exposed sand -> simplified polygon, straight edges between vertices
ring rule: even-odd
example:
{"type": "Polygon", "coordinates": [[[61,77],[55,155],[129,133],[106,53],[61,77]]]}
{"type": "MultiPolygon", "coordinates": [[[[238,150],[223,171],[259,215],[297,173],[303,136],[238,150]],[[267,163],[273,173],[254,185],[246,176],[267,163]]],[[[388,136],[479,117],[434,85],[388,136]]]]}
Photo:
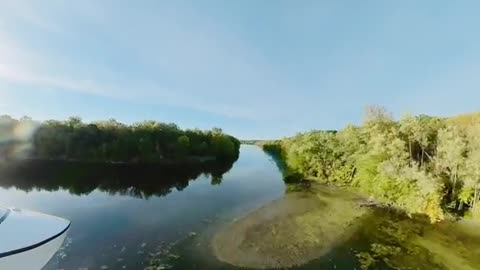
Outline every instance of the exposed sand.
{"type": "Polygon", "coordinates": [[[214,237],[212,246],[215,254],[219,260],[238,266],[253,268],[280,268],[303,264],[322,256],[334,247],[349,238],[355,230],[356,220],[366,213],[369,209],[359,207],[357,201],[358,197],[344,190],[319,185],[314,187],[308,192],[296,192],[287,194],[282,198],[252,212],[243,218],[228,225],[217,233],[214,237]]]}

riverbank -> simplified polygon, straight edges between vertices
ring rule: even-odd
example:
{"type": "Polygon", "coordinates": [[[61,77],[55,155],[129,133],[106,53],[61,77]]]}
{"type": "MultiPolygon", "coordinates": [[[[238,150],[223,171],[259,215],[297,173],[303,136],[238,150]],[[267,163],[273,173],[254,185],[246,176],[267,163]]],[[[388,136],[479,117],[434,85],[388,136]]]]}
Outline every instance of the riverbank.
{"type": "Polygon", "coordinates": [[[411,215],[422,214],[427,215],[432,223],[439,222],[452,215],[458,217],[469,216],[480,217],[480,210],[478,202],[480,198],[480,136],[480,126],[476,115],[467,122],[455,117],[445,118],[422,115],[414,116],[408,115],[397,121],[382,107],[370,107],[361,126],[347,126],[341,130],[316,130],[298,134],[292,137],[260,144],[262,148],[276,160],[284,174],[285,181],[290,183],[302,179],[314,179],[319,182],[342,186],[352,186],[382,203],[399,207],[411,215]]]}
{"type": "Polygon", "coordinates": [[[312,261],[328,260],[333,253],[355,262],[357,269],[436,269],[453,270],[462,269],[475,270],[480,264],[480,227],[473,223],[445,221],[432,225],[427,218],[420,216],[410,217],[392,208],[378,207],[374,204],[365,207],[366,199],[344,189],[314,183],[308,190],[303,187],[294,192],[287,193],[283,198],[266,205],[227,225],[214,236],[212,242],[213,251],[219,260],[236,266],[259,269],[292,267],[307,264],[312,261]]]}

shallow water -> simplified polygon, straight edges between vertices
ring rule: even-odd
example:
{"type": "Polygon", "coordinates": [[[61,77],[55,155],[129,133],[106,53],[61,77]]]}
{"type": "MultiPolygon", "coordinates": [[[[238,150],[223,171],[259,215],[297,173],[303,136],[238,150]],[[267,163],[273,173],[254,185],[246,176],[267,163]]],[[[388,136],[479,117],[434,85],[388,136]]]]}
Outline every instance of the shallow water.
{"type": "Polygon", "coordinates": [[[301,192],[290,192],[280,199],[270,203],[250,213],[241,219],[225,226],[215,234],[212,243],[215,255],[221,260],[239,266],[257,268],[278,268],[302,265],[327,254],[336,247],[341,245],[357,231],[356,225],[360,225],[359,219],[365,215],[370,210],[359,206],[358,202],[361,198],[352,193],[343,191],[336,188],[322,185],[315,185],[301,192]]]}
{"type": "Polygon", "coordinates": [[[297,188],[289,192],[280,199],[270,203],[223,227],[213,238],[213,250],[220,260],[239,266],[262,268],[317,269],[426,269],[472,270],[480,269],[480,227],[477,223],[468,221],[452,222],[446,221],[432,225],[427,218],[422,216],[410,217],[394,209],[375,207],[364,207],[366,199],[354,192],[345,189],[313,183],[307,187],[297,188]]]}
{"type": "Polygon", "coordinates": [[[73,222],[63,247],[44,269],[69,269],[242,269],[219,260],[214,254],[213,238],[234,224],[240,224],[253,216],[254,230],[245,230],[254,238],[243,244],[250,245],[256,241],[269,240],[259,245],[268,260],[268,252],[273,252],[273,258],[289,252],[281,249],[286,246],[299,254],[318,254],[319,258],[300,261],[305,264],[290,268],[299,270],[336,269],[361,269],[358,255],[375,257],[376,263],[368,269],[480,269],[480,230],[477,225],[466,223],[444,223],[433,226],[421,219],[412,219],[384,209],[370,209],[364,212],[351,204],[358,198],[344,190],[302,189],[293,194],[304,194],[321,199],[321,203],[310,203],[300,200],[288,201],[292,195],[291,187],[287,188],[274,161],[256,146],[242,146],[239,160],[232,167],[210,168],[184,168],[169,170],[147,167],[127,167],[120,165],[71,164],[59,166],[50,164],[13,168],[14,173],[0,175],[0,205],[13,206],[35,210],[67,218],[73,222]],[[278,215],[273,228],[265,215],[278,215]],[[280,238],[267,238],[273,232],[280,238]],[[328,241],[321,241],[327,233],[329,237],[328,241]],[[305,242],[309,249],[302,253],[305,242]]]}

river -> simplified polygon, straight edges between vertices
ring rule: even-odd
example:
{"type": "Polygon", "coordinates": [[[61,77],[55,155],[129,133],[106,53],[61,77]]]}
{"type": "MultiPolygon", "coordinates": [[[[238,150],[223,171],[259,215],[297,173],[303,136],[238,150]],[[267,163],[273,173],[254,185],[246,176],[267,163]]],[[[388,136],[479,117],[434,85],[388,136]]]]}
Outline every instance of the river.
{"type": "Polygon", "coordinates": [[[278,164],[256,146],[242,145],[239,158],[235,163],[217,168],[188,168],[162,169],[155,165],[143,166],[68,163],[61,165],[49,162],[10,168],[10,174],[0,172],[0,205],[30,209],[70,219],[72,224],[64,245],[44,269],[48,270],[69,269],[77,270],[98,269],[221,269],[225,270],[244,269],[233,265],[275,265],[281,267],[288,265],[297,270],[330,269],[361,269],[361,265],[370,265],[370,269],[480,269],[480,230],[467,224],[444,223],[433,226],[421,220],[415,221],[406,216],[381,209],[360,209],[355,194],[345,190],[320,185],[305,192],[284,184],[278,164]]]}
{"type": "MultiPolygon", "coordinates": [[[[280,173],[274,163],[259,147],[245,145],[241,147],[240,157],[229,171],[224,174],[219,184],[211,175],[201,175],[189,181],[180,183],[178,189],[174,186],[165,188],[161,183],[155,183],[155,176],[149,175],[147,179],[138,179],[139,182],[149,181],[151,185],[138,187],[134,190],[122,189],[115,190],[115,186],[101,186],[92,190],[90,179],[80,179],[79,183],[32,185],[15,186],[15,179],[0,179],[0,205],[30,209],[66,218],[72,221],[72,225],[63,248],[44,269],[144,269],[152,258],[166,256],[164,268],[170,266],[174,269],[212,269],[213,265],[225,267],[204,256],[197,256],[187,248],[199,239],[208,235],[219,225],[277,198],[281,197],[285,189],[280,173]],[[157,254],[165,249],[171,249],[167,254],[157,254]],[[165,191],[158,194],[149,189],[165,191]],[[145,197],[142,192],[151,195],[145,197]]],[[[37,179],[42,183],[50,183],[50,179],[37,179]]],[[[27,181],[36,181],[35,177],[30,177],[27,181]]]]}

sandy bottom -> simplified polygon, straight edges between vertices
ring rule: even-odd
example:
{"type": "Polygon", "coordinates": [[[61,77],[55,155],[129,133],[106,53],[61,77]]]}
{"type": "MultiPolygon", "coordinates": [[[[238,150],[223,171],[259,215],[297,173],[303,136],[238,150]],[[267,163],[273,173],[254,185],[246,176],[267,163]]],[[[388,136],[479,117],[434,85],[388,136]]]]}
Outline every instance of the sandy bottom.
{"type": "Polygon", "coordinates": [[[212,246],[215,254],[219,260],[236,266],[252,268],[281,268],[304,264],[323,255],[349,238],[356,230],[357,220],[369,210],[359,207],[358,199],[355,195],[344,190],[319,185],[311,188],[308,192],[295,192],[286,194],[282,199],[273,202],[224,227],[214,236],[212,246]]]}

